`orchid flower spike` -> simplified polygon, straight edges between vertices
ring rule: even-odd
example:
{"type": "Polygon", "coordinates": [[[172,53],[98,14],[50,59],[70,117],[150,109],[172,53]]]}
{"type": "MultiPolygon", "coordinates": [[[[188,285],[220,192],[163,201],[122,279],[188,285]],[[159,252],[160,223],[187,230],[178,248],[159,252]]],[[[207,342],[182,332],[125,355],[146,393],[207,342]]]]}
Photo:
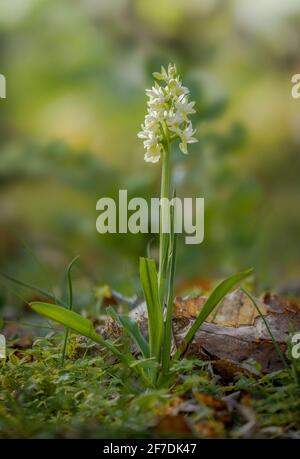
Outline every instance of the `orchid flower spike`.
{"type": "Polygon", "coordinates": [[[146,152],[144,157],[145,161],[154,163],[158,162],[166,144],[174,140],[179,140],[179,145],[180,149],[184,154],[188,153],[187,145],[197,142],[197,139],[193,137],[196,131],[193,128],[189,116],[195,112],[194,108],[195,102],[189,102],[189,91],[187,87],[183,86],[175,65],[169,64],[167,72],[163,66],[160,73],[156,72],[153,73],[154,78],[161,83],[156,82],[152,88],[145,91],[149,99],[147,103],[148,108],[144,122],[141,126],[142,130],[138,133],[138,137],[142,139],[146,152]]]}

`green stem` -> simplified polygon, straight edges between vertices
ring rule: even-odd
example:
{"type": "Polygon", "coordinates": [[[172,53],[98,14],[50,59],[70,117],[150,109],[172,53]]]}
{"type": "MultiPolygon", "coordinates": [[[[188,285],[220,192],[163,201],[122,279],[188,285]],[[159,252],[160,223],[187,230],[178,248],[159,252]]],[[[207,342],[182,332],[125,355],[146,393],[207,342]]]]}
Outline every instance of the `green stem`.
{"type": "Polygon", "coordinates": [[[170,191],[170,144],[168,138],[166,144],[162,157],[162,164],[161,187],[161,195],[160,218],[160,235],[159,237],[160,241],[159,246],[159,264],[158,281],[159,297],[161,304],[162,310],[163,310],[165,298],[165,285],[167,276],[168,246],[169,236],[167,232],[163,233],[163,229],[165,226],[166,222],[170,219],[168,206],[164,206],[162,203],[164,198],[169,199],[170,191]]]}
{"type": "MultiPolygon", "coordinates": [[[[176,236],[174,227],[175,223],[175,208],[173,207],[171,211],[171,228],[169,252],[168,256],[169,258],[168,281],[167,298],[166,302],[167,306],[167,311],[164,332],[163,350],[162,357],[162,370],[163,374],[167,373],[169,369],[170,358],[171,352],[172,330],[173,307],[174,295],[174,282],[176,262],[176,236]]],[[[175,198],[175,192],[174,195],[175,198]]]]}

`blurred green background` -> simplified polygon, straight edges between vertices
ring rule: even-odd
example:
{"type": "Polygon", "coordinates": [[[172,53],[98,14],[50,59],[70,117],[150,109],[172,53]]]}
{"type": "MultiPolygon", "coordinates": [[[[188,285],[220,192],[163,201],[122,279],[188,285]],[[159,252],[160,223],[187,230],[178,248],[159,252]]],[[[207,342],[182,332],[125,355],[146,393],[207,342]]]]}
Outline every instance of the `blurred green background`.
{"type": "MultiPolygon", "coordinates": [[[[209,281],[251,266],[255,267],[257,289],[276,288],[299,277],[300,190],[299,186],[300,102],[291,98],[291,75],[300,72],[300,0],[0,0],[0,71],[7,79],[7,99],[0,101],[0,269],[16,277],[60,293],[64,290],[66,266],[74,256],[80,255],[80,261],[74,273],[78,304],[85,305],[94,300],[94,287],[109,284],[127,294],[138,292],[138,256],[145,254],[150,235],[101,235],[96,232],[96,201],[103,196],[116,196],[119,188],[127,188],[130,196],[159,196],[160,165],[145,164],[141,142],[136,136],[146,111],[145,88],[152,84],[152,71],[159,70],[161,64],[175,62],[196,103],[197,113],[193,118],[199,142],[191,147],[188,158],[174,151],[174,179],[179,195],[205,197],[205,242],[198,246],[179,245],[177,289],[204,285],[209,281]]],[[[11,286],[1,281],[0,292],[3,303],[22,301],[11,295],[11,286]]]]}

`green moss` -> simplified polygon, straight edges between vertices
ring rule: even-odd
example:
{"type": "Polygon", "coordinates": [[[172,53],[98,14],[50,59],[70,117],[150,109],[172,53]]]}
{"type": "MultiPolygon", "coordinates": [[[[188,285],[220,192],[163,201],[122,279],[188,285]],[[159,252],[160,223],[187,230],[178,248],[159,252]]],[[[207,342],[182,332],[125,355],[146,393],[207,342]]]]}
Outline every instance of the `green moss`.
{"type": "Polygon", "coordinates": [[[234,437],[245,421],[237,411],[225,414],[200,400],[199,394],[205,394],[218,400],[227,395],[237,393],[247,396],[249,405],[255,414],[257,425],[257,434],[262,436],[265,428],[272,426],[272,436],[280,436],[292,430],[296,431],[300,429],[300,389],[294,380],[290,371],[282,371],[257,379],[243,377],[230,387],[215,383],[208,370],[208,363],[197,360],[183,360],[180,364],[180,374],[177,385],[170,390],[152,390],[144,391],[138,384],[133,375],[108,356],[104,358],[96,353],[94,348],[88,347],[86,354],[82,349],[84,344],[80,343],[71,335],[65,366],[61,366],[62,334],[36,340],[32,348],[25,351],[9,351],[9,357],[0,370],[0,438],[67,438],[71,437],[90,438],[130,438],[168,436],[179,437],[183,434],[177,424],[171,425],[172,432],[167,434],[159,421],[169,414],[174,421],[181,413],[175,407],[183,403],[182,412],[192,435],[234,437]],[[210,426],[210,431],[202,430],[203,425],[210,426]]]}

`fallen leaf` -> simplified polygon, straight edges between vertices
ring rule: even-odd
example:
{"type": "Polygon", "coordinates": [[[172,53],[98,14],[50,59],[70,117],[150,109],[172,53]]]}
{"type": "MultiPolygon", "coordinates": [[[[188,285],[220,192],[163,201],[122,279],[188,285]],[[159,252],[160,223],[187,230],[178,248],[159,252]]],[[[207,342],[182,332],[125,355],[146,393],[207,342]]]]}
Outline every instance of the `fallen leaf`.
{"type": "MultiPolygon", "coordinates": [[[[207,318],[206,322],[213,323],[222,326],[231,326],[238,327],[244,325],[253,325],[259,313],[249,298],[244,294],[242,290],[238,289],[226,295],[220,304],[207,318]]],[[[176,298],[174,304],[174,317],[196,318],[203,307],[208,297],[201,296],[194,298],[176,298]]],[[[262,301],[257,300],[260,309],[263,315],[267,310],[266,306],[262,301]]]]}
{"type": "MultiPolygon", "coordinates": [[[[207,321],[201,326],[187,350],[186,355],[214,361],[214,369],[226,379],[230,379],[238,373],[252,371],[247,361],[251,359],[259,363],[263,373],[271,372],[282,368],[282,361],[276,350],[263,320],[253,304],[240,289],[225,297],[214,316],[210,315],[207,321]]],[[[297,304],[286,299],[282,299],[277,295],[267,294],[257,301],[261,311],[266,319],[274,337],[283,353],[285,352],[291,329],[300,330],[300,310],[297,304]]],[[[184,299],[180,298],[175,300],[173,324],[175,342],[178,346],[205,303],[203,297],[184,299]]]]}
{"type": "Polygon", "coordinates": [[[175,416],[167,415],[159,417],[155,429],[155,431],[160,434],[175,436],[183,436],[185,435],[192,436],[192,430],[188,424],[184,415],[180,414],[175,416]]]}

